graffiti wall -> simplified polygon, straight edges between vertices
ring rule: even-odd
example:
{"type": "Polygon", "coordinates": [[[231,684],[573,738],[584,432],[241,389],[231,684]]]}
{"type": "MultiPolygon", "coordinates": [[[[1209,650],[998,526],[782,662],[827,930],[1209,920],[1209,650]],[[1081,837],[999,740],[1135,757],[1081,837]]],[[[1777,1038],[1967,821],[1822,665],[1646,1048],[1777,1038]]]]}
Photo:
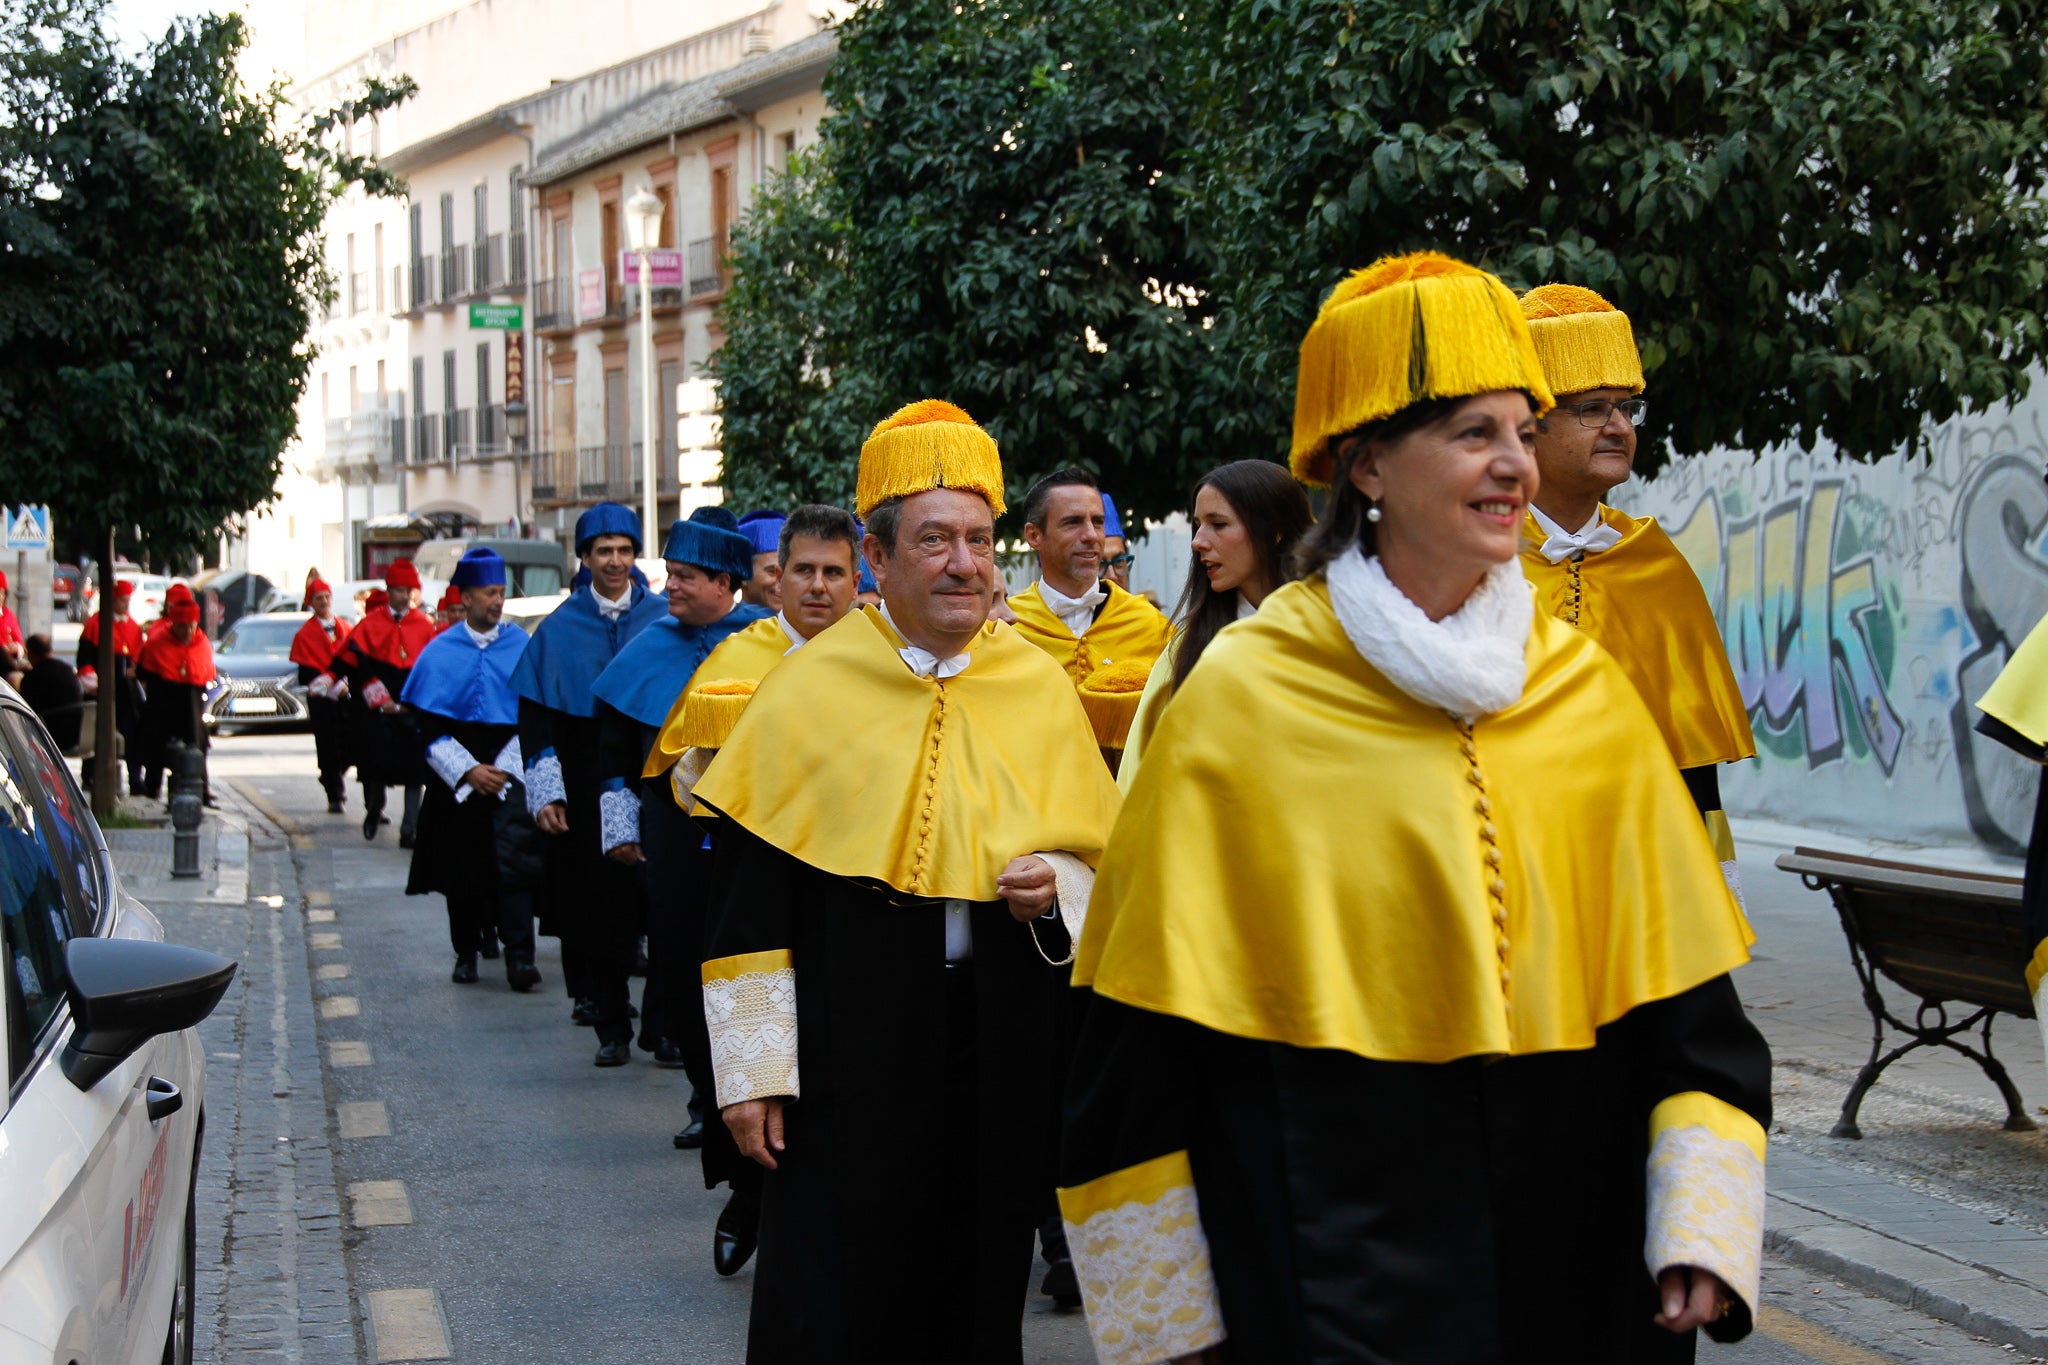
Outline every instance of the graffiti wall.
{"type": "Polygon", "coordinates": [[[2002,853],[2023,852],[2041,771],[1974,733],[1975,701],[2048,606],[2048,385],[2037,380],[2037,394],[2011,412],[1950,422],[1934,432],[1930,454],[1857,465],[1821,452],[1715,453],[1678,462],[1654,479],[1616,490],[1613,501],[1634,514],[1656,514],[1698,572],[1712,603],[1759,741],[1759,758],[1726,769],[1721,788],[1730,812],[1920,844],[1975,843],[2002,853]]]}

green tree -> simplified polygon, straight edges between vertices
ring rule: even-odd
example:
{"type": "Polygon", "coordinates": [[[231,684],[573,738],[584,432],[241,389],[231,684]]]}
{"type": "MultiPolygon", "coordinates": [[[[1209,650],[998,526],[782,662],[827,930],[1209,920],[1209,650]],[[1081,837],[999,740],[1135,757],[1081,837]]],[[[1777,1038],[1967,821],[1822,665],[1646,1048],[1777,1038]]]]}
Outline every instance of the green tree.
{"type": "Polygon", "coordinates": [[[1641,467],[1714,446],[1828,441],[1857,458],[1914,446],[1926,422],[2020,397],[2042,356],[2048,61],[2039,5],[1939,0],[1551,3],[1522,0],[1194,0],[1171,11],[1101,0],[894,0],[861,10],[845,29],[814,160],[767,195],[741,231],[721,357],[729,486],[844,497],[864,426],[908,396],[952,395],[996,432],[1015,480],[1069,460],[1090,465],[1141,516],[1176,508],[1201,469],[1241,455],[1285,456],[1296,349],[1319,300],[1344,272],[1391,252],[1431,246],[1489,266],[1518,288],[1556,279],[1601,289],[1635,319],[1654,401],[1641,467]]]}
{"type": "MultiPolygon", "coordinates": [[[[5,0],[0,5],[0,430],[0,488],[48,504],[63,524],[98,528],[102,602],[112,601],[112,535],[133,529],[155,554],[187,552],[272,495],[313,355],[305,340],[314,309],[333,296],[318,237],[328,206],[352,182],[381,193],[398,187],[383,171],[330,145],[339,121],[385,109],[410,93],[410,83],[368,85],[349,108],[302,120],[278,89],[249,91],[236,76],[245,30],[236,16],[180,23],[137,64],[116,54],[100,26],[104,0],[5,0]]],[[[101,707],[96,801],[106,810],[114,795],[112,707],[101,707]]],[[[111,632],[102,632],[102,674],[112,676],[111,632]]]]}

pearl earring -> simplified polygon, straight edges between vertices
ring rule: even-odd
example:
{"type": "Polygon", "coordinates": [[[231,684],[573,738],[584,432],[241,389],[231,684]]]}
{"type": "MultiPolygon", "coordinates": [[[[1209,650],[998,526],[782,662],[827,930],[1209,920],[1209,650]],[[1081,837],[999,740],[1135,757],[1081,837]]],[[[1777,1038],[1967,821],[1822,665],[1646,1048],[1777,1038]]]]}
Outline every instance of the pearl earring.
{"type": "Polygon", "coordinates": [[[1368,499],[1368,506],[1365,515],[1368,522],[1376,524],[1382,520],[1382,514],[1380,508],[1368,499]]]}

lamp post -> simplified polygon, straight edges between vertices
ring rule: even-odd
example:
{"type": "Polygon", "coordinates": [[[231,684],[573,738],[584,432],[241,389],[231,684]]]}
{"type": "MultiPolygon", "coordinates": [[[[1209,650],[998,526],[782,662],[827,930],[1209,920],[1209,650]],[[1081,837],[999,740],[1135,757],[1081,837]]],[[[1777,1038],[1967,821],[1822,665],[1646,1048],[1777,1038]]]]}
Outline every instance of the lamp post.
{"type": "Polygon", "coordinates": [[[657,472],[658,450],[655,438],[655,371],[652,347],[651,312],[651,252],[658,244],[663,209],[661,201],[643,186],[625,202],[629,243],[639,260],[643,462],[643,533],[649,546],[661,543],[663,538],[657,523],[657,472]]]}
{"type": "Polygon", "coordinates": [[[523,448],[527,432],[527,408],[522,400],[515,398],[503,405],[508,452],[511,456],[514,476],[514,520],[517,534],[524,535],[522,480],[524,457],[523,448]]]}

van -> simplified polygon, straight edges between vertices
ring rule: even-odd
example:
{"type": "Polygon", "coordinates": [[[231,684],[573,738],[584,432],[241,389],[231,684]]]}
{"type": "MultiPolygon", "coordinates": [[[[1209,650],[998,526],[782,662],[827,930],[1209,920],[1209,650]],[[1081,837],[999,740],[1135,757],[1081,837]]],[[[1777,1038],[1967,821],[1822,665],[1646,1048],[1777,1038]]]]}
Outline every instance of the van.
{"type": "Polygon", "coordinates": [[[491,549],[504,559],[507,572],[506,597],[543,597],[560,593],[568,587],[570,578],[566,548],[559,543],[525,539],[479,537],[466,539],[436,539],[423,542],[411,557],[422,578],[448,583],[459,560],[468,549],[479,546],[491,549]]]}

